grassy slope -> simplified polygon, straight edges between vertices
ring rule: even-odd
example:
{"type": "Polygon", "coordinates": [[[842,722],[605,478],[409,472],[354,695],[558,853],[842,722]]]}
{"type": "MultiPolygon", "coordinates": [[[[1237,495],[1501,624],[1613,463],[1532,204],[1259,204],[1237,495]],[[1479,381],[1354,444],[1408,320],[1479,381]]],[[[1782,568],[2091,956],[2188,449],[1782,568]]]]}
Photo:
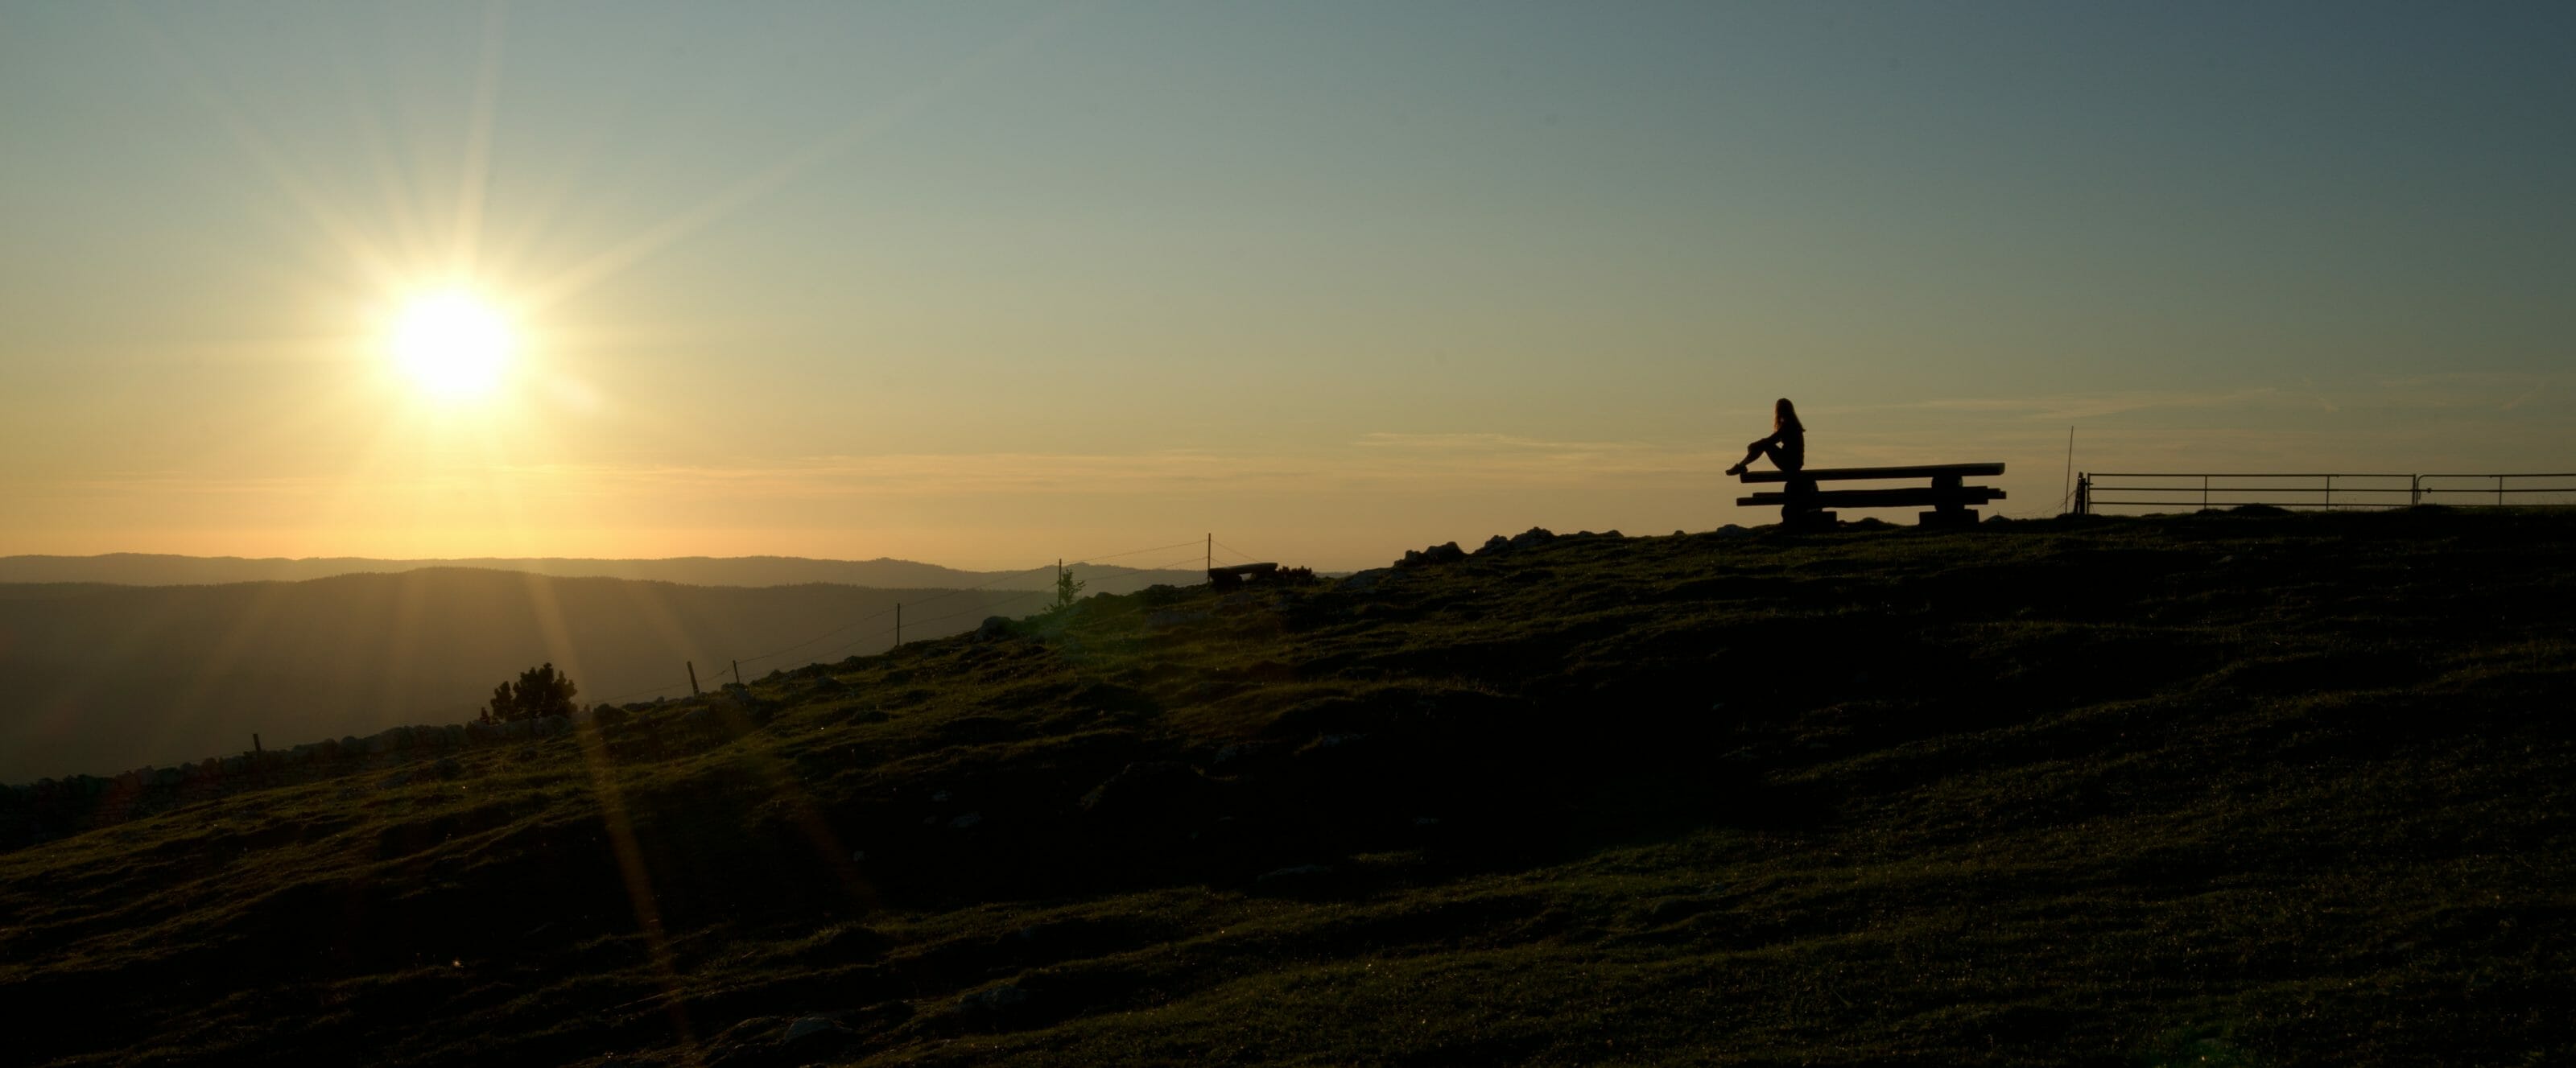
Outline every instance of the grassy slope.
{"type": "Polygon", "coordinates": [[[210,800],[0,857],[0,989],[19,1056],[68,1063],[363,1057],[391,1062],[860,1063],[1275,1061],[1312,1063],[2537,1064],[2576,1060],[2576,912],[2573,517],[2427,514],[2202,518],[1800,535],[1577,538],[1334,586],[1093,598],[1063,622],[931,643],[771,681],[702,715],[664,710],[584,735],[468,751],[460,777],[387,785],[429,758],[210,800]],[[845,1028],[785,1045],[791,1020],[816,1014],[845,1028]]]}

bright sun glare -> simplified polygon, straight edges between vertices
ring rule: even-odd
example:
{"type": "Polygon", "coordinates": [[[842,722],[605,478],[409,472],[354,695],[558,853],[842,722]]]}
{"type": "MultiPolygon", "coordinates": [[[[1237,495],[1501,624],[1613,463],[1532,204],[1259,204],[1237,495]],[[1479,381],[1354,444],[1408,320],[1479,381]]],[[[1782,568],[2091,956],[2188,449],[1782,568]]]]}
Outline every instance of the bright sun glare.
{"type": "Polygon", "coordinates": [[[499,310],[471,292],[451,289],[419,295],[406,302],[394,317],[390,333],[390,352],[398,366],[426,391],[441,398],[459,399],[479,396],[492,390],[502,380],[515,346],[509,322],[499,310]]]}

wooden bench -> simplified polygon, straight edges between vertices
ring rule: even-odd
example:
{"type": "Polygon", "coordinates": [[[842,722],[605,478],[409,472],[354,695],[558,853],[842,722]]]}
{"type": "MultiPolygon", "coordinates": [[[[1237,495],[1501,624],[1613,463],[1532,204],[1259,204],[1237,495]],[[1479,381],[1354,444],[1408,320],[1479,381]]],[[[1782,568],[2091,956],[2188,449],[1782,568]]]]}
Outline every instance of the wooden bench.
{"type": "Polygon", "coordinates": [[[1781,505],[1783,522],[1793,526],[1829,525],[1836,519],[1829,506],[1864,508],[1930,505],[1935,510],[1919,513],[1918,524],[1924,526],[1968,526],[1978,522],[1974,507],[2007,497],[2000,488],[1964,485],[1965,478],[1999,475],[2005,471],[2005,463],[1981,463],[1865,468],[1746,471],[1740,478],[1747,483],[1787,483],[1783,491],[1759,492],[1738,499],[1738,505],[1781,505]],[[1819,490],[1816,483],[1824,481],[1929,479],[1929,486],[1819,490]]]}
{"type": "Polygon", "coordinates": [[[1210,567],[1207,572],[1212,586],[1221,589],[1238,585],[1249,579],[1266,578],[1278,572],[1280,565],[1274,562],[1263,562],[1223,567],[1210,567]]]}

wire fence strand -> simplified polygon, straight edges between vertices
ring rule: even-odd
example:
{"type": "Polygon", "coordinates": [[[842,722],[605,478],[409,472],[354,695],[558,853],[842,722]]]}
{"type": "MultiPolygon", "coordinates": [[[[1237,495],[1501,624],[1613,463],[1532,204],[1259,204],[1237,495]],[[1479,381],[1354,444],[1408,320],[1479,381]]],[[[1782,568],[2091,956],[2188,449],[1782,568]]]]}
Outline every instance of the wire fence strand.
{"type": "MultiPolygon", "coordinates": [[[[738,666],[773,659],[832,638],[868,622],[894,614],[906,607],[918,608],[967,593],[980,592],[1003,583],[1056,570],[1059,565],[1051,564],[1034,568],[1000,573],[976,585],[947,589],[915,601],[899,603],[853,619],[801,641],[760,654],[729,660],[738,666]]],[[[1015,593],[971,608],[922,619],[904,621],[913,627],[926,627],[1053,592],[1053,588],[1038,588],[1015,593]]],[[[1203,545],[1199,538],[1181,542],[1070,558],[1067,567],[1203,545]]],[[[658,686],[633,690],[602,699],[598,703],[612,704],[691,688],[692,682],[681,680],[658,686]]],[[[896,636],[900,628],[890,625],[824,650],[827,655],[896,636]]],[[[1173,570],[1199,559],[1195,556],[1138,570],[1147,572],[1173,570]]]]}

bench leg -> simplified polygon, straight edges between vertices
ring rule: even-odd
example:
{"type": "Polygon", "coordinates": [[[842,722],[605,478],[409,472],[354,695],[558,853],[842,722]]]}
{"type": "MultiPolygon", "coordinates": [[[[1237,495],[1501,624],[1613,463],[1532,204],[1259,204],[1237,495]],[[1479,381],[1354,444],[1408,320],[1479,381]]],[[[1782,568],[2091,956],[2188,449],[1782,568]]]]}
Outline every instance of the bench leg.
{"type": "Polygon", "coordinates": [[[1782,508],[1782,521],[1784,526],[1795,529],[1808,528],[1830,528],[1837,521],[1834,513],[1822,510],[1812,501],[1818,490],[1815,479],[1794,476],[1787,480],[1784,490],[1785,502],[1782,508]]]}

